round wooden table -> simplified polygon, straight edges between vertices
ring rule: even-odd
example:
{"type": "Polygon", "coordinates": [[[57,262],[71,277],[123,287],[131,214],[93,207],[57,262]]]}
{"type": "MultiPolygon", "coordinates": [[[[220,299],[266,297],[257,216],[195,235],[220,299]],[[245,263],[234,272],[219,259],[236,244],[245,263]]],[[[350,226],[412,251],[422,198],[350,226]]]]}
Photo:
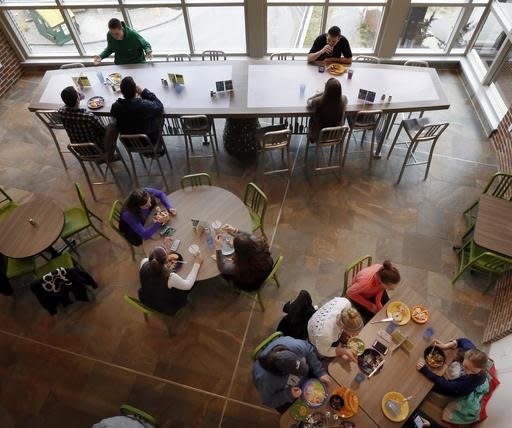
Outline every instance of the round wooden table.
{"type": "Polygon", "coordinates": [[[53,245],[60,236],[64,225],[64,216],[63,212],[55,203],[48,199],[42,198],[37,198],[32,201],[16,208],[8,214],[0,224],[0,253],[12,258],[22,258],[34,256],[40,253],[53,245]],[[30,223],[29,219],[33,219],[34,224],[30,223]]]}
{"type": "MultiPolygon", "coordinates": [[[[176,230],[171,238],[182,240],[177,251],[181,254],[187,263],[178,272],[183,277],[187,276],[193,265],[193,258],[188,250],[190,245],[197,244],[203,257],[203,262],[196,280],[203,280],[218,276],[219,272],[216,262],[211,256],[215,253],[215,249],[211,250],[207,247],[204,234],[200,236],[192,229],[191,218],[211,223],[219,219],[223,224],[227,223],[243,231],[252,232],[252,221],[248,210],[244,203],[237,196],[226,190],[215,186],[195,186],[176,191],[169,195],[170,202],[177,211],[177,216],[172,217],[168,224],[176,230]]],[[[163,239],[157,232],[152,238],[144,241],[143,246],[145,253],[149,254],[154,247],[163,245],[163,239]]],[[[147,220],[152,221],[151,216],[147,220]]]]}

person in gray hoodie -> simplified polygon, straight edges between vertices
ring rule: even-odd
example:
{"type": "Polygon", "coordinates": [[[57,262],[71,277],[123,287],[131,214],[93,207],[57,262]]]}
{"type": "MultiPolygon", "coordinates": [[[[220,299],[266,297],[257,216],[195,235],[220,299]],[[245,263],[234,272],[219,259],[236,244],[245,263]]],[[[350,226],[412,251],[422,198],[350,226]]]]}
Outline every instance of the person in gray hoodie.
{"type": "Polygon", "coordinates": [[[327,385],[331,382],[330,378],[318,358],[315,349],[309,342],[286,336],[276,339],[260,352],[253,366],[253,376],[254,382],[261,395],[263,404],[274,408],[281,413],[285,412],[295,399],[299,398],[302,393],[301,387],[307,379],[315,377],[327,385]]]}

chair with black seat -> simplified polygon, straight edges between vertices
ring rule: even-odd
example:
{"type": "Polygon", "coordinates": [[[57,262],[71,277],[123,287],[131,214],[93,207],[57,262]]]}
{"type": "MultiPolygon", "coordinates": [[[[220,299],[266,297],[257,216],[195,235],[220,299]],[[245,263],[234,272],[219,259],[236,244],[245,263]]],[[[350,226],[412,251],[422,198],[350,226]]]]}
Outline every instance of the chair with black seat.
{"type": "Polygon", "coordinates": [[[182,189],[188,186],[194,187],[196,186],[207,185],[212,186],[212,180],[210,175],[206,173],[198,173],[196,174],[191,174],[183,176],[181,180],[181,185],[182,189]]]}
{"type": "Polygon", "coordinates": [[[291,60],[295,60],[295,54],[293,53],[285,52],[281,52],[279,53],[275,53],[271,54],[270,59],[271,60],[288,60],[288,57],[291,57],[291,60]]]}
{"type": "Polygon", "coordinates": [[[306,144],[305,157],[305,167],[307,167],[307,163],[308,151],[310,144],[315,145],[315,165],[313,169],[316,172],[324,170],[336,170],[338,179],[341,180],[341,176],[342,168],[344,143],[349,132],[349,127],[346,125],[343,126],[321,128],[318,138],[318,141],[308,139],[306,144]],[[327,166],[318,166],[320,154],[323,153],[323,148],[330,148],[329,159],[327,166]],[[339,153],[338,164],[332,164],[333,153],[337,150],[339,153]]]}
{"type": "Polygon", "coordinates": [[[358,56],[356,56],[353,60],[353,62],[358,62],[373,63],[378,64],[380,63],[380,59],[376,57],[372,56],[360,55],[358,56]]]}
{"type": "Polygon", "coordinates": [[[206,50],[201,53],[202,61],[208,60],[213,61],[219,61],[221,57],[225,60],[227,59],[225,52],[220,50],[206,50]]]}
{"type": "Polygon", "coordinates": [[[107,176],[109,169],[114,179],[114,181],[119,190],[122,191],[121,186],[111,166],[112,162],[121,161],[131,180],[131,176],[129,170],[124,160],[116,148],[116,150],[113,155],[109,158],[109,154],[100,148],[97,144],[91,143],[82,143],[78,144],[69,144],[68,149],[78,160],[84,172],[86,179],[94,200],[97,200],[94,190],[93,185],[97,185],[112,184],[112,183],[107,182],[107,176]],[[85,164],[90,165],[91,169],[97,168],[103,181],[99,182],[92,182],[85,164]],[[102,165],[105,165],[105,170],[102,169],[102,165]]]}
{"type": "Polygon", "coordinates": [[[39,110],[34,113],[43,123],[47,128],[51,135],[65,169],[67,169],[67,165],[64,158],[63,154],[70,153],[61,149],[59,142],[55,133],[56,130],[65,130],[62,122],[61,117],[57,110],[39,110]]]}
{"type": "Polygon", "coordinates": [[[402,144],[406,146],[407,150],[396,185],[400,183],[405,167],[410,166],[427,164],[424,180],[428,177],[428,175],[435,147],[439,138],[449,125],[449,123],[431,123],[427,117],[413,119],[406,119],[402,121],[388,153],[388,160],[396,144],[402,144]],[[417,148],[420,143],[431,143],[431,146],[428,159],[427,161],[418,162],[414,155],[417,148]],[[397,142],[402,129],[404,129],[410,141],[397,142]],[[410,157],[414,158],[412,163],[407,163],[410,157]]]}
{"type": "Polygon", "coordinates": [[[138,154],[147,173],[146,175],[140,177],[149,177],[156,176],[151,174],[151,168],[154,160],[156,161],[162,178],[167,189],[169,188],[160,161],[160,157],[164,155],[166,156],[170,167],[172,170],[172,164],[163,138],[160,136],[157,143],[153,144],[147,135],[143,134],[119,135],[119,139],[125,148],[129,156],[131,164],[136,187],[139,187],[139,179],[135,165],[134,156],[138,154]],[[149,169],[147,166],[144,158],[149,158],[150,160],[149,169]]]}
{"type": "Polygon", "coordinates": [[[1,222],[4,217],[18,206],[8,194],[0,187],[0,220],[1,222]]]}
{"type": "Polygon", "coordinates": [[[212,120],[211,120],[205,115],[187,115],[180,117],[181,126],[185,140],[186,158],[188,171],[190,171],[190,159],[195,158],[213,158],[216,165],[217,165],[217,157],[216,152],[218,149],[218,144],[216,135],[212,120]],[[212,151],[211,155],[193,155],[189,153],[189,148],[193,152],[193,137],[201,137],[206,142],[213,142],[210,146],[212,151]]]}
{"type": "Polygon", "coordinates": [[[258,137],[261,167],[263,171],[263,175],[285,172],[291,177],[292,167],[290,152],[291,131],[287,128],[282,130],[267,132],[258,137]],[[272,152],[279,150],[281,153],[281,159],[286,168],[274,169],[266,171],[264,167],[265,165],[265,154],[270,153],[271,160],[273,163],[272,152]],[[284,159],[286,153],[286,163],[284,159]]]}
{"type": "Polygon", "coordinates": [[[70,69],[81,68],[85,68],[85,66],[84,64],[79,62],[75,62],[75,63],[62,64],[60,67],[60,69],[70,69]]]}
{"type": "Polygon", "coordinates": [[[169,62],[173,61],[176,62],[184,62],[185,60],[190,61],[191,61],[191,56],[187,54],[169,54],[168,56],[167,54],[166,61],[169,62]]]}
{"type": "Polygon", "coordinates": [[[376,137],[376,131],[382,118],[383,112],[380,110],[361,110],[356,113],[355,117],[348,119],[350,130],[346,143],[342,166],[344,166],[347,158],[349,145],[350,145],[351,137],[356,132],[362,132],[361,145],[363,144],[367,131],[372,133],[370,152],[369,155],[369,166],[371,169],[374,153],[374,148],[376,137]]]}

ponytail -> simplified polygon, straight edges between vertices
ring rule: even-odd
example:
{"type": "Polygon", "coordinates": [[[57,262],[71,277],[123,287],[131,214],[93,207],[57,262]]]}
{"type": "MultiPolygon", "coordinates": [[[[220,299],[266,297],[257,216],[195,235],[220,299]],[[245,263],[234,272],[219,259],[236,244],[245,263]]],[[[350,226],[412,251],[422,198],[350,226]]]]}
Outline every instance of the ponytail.
{"type": "Polygon", "coordinates": [[[400,274],[397,268],[392,265],[391,261],[385,260],[379,272],[379,276],[382,283],[387,284],[398,284],[400,281],[400,274]]]}

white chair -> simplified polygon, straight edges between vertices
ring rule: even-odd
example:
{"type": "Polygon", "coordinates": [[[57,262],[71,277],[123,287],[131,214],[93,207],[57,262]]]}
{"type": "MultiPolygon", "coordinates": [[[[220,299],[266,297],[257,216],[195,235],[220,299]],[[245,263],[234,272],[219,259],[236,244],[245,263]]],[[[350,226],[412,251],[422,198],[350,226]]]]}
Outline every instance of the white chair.
{"type": "Polygon", "coordinates": [[[345,147],[345,153],[343,159],[343,167],[344,165],[348,154],[348,150],[350,143],[350,139],[354,132],[362,132],[361,145],[362,145],[365,139],[366,133],[368,131],[372,133],[369,161],[369,166],[371,169],[373,158],[375,141],[376,137],[376,132],[383,114],[382,110],[370,110],[366,111],[362,110],[363,111],[358,111],[352,120],[349,116],[348,120],[350,127],[350,132],[345,147]]]}
{"type": "Polygon", "coordinates": [[[49,131],[51,135],[57,149],[58,153],[66,170],[67,166],[63,154],[70,152],[68,151],[63,151],[61,148],[54,130],[65,130],[62,122],[61,117],[57,110],[39,110],[35,112],[36,117],[37,117],[42,121],[49,131]]]}
{"type": "Polygon", "coordinates": [[[275,60],[273,59],[280,60],[288,60],[288,56],[292,57],[291,58],[291,60],[295,60],[295,54],[293,53],[282,52],[280,53],[275,53],[271,54],[270,59],[271,60],[275,60]]]}
{"type": "Polygon", "coordinates": [[[222,56],[224,61],[225,60],[227,59],[225,52],[218,50],[207,50],[202,52],[201,57],[202,55],[202,61],[208,60],[213,61],[219,61],[222,56]]]}
{"type": "Polygon", "coordinates": [[[290,149],[291,133],[289,129],[284,129],[282,130],[267,132],[258,138],[259,142],[260,156],[259,162],[261,166],[264,175],[265,175],[283,172],[287,172],[290,177],[291,175],[291,166],[290,149]],[[282,162],[284,163],[284,156],[286,152],[286,168],[282,169],[274,169],[265,171],[264,165],[266,153],[270,153],[271,161],[273,161],[272,152],[277,150],[281,151],[282,162]]]}
{"type": "Polygon", "coordinates": [[[380,63],[380,59],[376,57],[372,56],[359,55],[361,56],[355,56],[354,62],[358,62],[373,63],[378,64],[380,63]]]}
{"type": "Polygon", "coordinates": [[[166,61],[168,62],[172,61],[177,62],[184,62],[184,60],[192,61],[191,60],[191,56],[187,54],[169,54],[168,56],[167,54],[166,61]]]}

